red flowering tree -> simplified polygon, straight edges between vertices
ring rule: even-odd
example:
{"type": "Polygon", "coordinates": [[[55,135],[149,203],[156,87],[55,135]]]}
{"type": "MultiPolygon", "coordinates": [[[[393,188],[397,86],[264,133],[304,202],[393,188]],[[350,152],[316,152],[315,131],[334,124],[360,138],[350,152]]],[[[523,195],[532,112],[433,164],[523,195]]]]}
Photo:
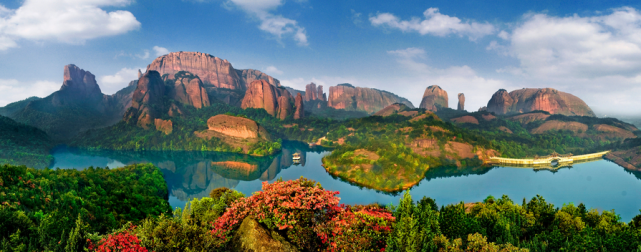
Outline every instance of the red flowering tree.
{"type": "Polygon", "coordinates": [[[136,235],[132,234],[132,233],[136,226],[130,225],[129,228],[124,231],[118,232],[115,234],[111,234],[100,240],[95,246],[88,238],[87,242],[89,243],[89,251],[106,252],[148,252],[147,248],[140,245],[141,242],[136,235]]]}
{"type": "Polygon", "coordinates": [[[236,229],[246,217],[251,217],[266,225],[269,229],[276,229],[286,234],[287,238],[300,248],[315,249],[322,245],[321,241],[314,228],[322,220],[326,220],[329,214],[340,211],[338,204],[341,199],[335,196],[338,192],[324,190],[319,183],[301,177],[300,179],[288,181],[279,181],[272,184],[264,182],[262,187],[263,191],[258,192],[251,196],[237,200],[227,210],[213,225],[212,233],[218,237],[223,244],[228,240],[232,230],[236,229]]]}
{"type": "Polygon", "coordinates": [[[315,229],[327,251],[384,251],[386,246],[385,242],[390,233],[395,218],[392,215],[387,209],[376,207],[358,207],[354,208],[347,206],[334,213],[330,219],[316,226],[315,229]]]}

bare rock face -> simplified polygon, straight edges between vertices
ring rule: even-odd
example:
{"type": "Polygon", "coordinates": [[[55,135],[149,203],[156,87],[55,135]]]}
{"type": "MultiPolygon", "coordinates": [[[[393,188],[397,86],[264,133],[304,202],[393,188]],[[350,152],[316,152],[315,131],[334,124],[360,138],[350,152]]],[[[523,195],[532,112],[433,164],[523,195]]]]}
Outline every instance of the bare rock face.
{"type": "Polygon", "coordinates": [[[64,79],[63,84],[60,90],[68,91],[72,92],[79,97],[88,97],[97,95],[102,96],[101,91],[95,79],[95,76],[88,71],[86,71],[72,64],[64,66],[64,79]]]}
{"type": "Polygon", "coordinates": [[[242,70],[236,70],[241,82],[242,86],[246,89],[248,85],[252,82],[256,80],[264,80],[271,84],[272,85],[278,87],[280,87],[280,82],[279,80],[260,71],[252,69],[244,69],[242,70]]]}
{"type": "Polygon", "coordinates": [[[175,74],[181,71],[185,71],[198,75],[204,84],[214,86],[218,88],[235,89],[244,89],[237,72],[228,61],[208,54],[196,52],[173,52],[157,58],[147,67],[147,71],[155,70],[162,76],[167,74],[171,80],[175,74]]]}
{"type": "Polygon", "coordinates": [[[157,58],[147,67],[147,71],[152,70],[158,71],[162,77],[166,75],[172,81],[175,74],[181,71],[189,72],[199,77],[205,87],[219,88],[244,91],[250,83],[256,80],[264,80],[275,86],[280,86],[280,82],[276,79],[260,71],[251,69],[240,70],[234,69],[229,61],[205,53],[195,52],[173,52],[157,58]]]}
{"type": "Polygon", "coordinates": [[[448,95],[446,91],[442,89],[437,85],[433,85],[426,88],[421,103],[419,107],[427,110],[434,111],[438,111],[439,108],[448,108],[448,95]]]}
{"type": "Polygon", "coordinates": [[[571,94],[563,92],[550,88],[523,88],[525,89],[516,90],[508,93],[506,90],[502,89],[496,92],[488,103],[487,110],[498,114],[524,113],[539,110],[546,111],[552,114],[559,114],[571,116],[596,116],[589,106],[579,98],[571,94]]]}
{"type": "Polygon", "coordinates": [[[214,131],[228,136],[239,138],[247,139],[264,138],[268,138],[268,134],[265,129],[261,127],[254,121],[250,119],[221,114],[211,117],[207,122],[210,131],[214,131]]]}
{"type": "Polygon", "coordinates": [[[304,106],[303,99],[301,93],[299,93],[296,95],[295,102],[295,106],[294,119],[300,119],[304,117],[304,106]]]}
{"type": "Polygon", "coordinates": [[[171,120],[164,120],[157,118],[154,122],[156,129],[157,130],[162,132],[167,135],[171,134],[173,130],[173,124],[171,120]]]}
{"type": "Polygon", "coordinates": [[[282,96],[278,97],[278,109],[279,109],[277,117],[282,120],[286,119],[288,115],[292,115],[293,110],[292,106],[290,102],[290,98],[286,96],[282,96]]]}
{"type": "Polygon", "coordinates": [[[326,101],[326,96],[323,92],[323,87],[322,85],[318,85],[318,87],[315,83],[311,83],[307,85],[306,84],[305,98],[305,102],[314,101],[318,101],[316,100],[322,101],[326,101]]]}
{"type": "Polygon", "coordinates": [[[464,107],[465,101],[465,97],[463,93],[459,93],[458,96],[458,103],[457,110],[461,111],[465,110],[464,107]]]}
{"type": "Polygon", "coordinates": [[[411,108],[414,108],[411,102],[406,99],[389,92],[370,88],[355,87],[350,84],[338,84],[340,85],[329,87],[329,95],[327,98],[327,106],[336,109],[363,111],[372,114],[394,103],[402,103],[411,108]]]}
{"type": "Polygon", "coordinates": [[[290,102],[293,100],[288,91],[283,88],[278,88],[263,80],[256,80],[250,84],[242,101],[241,108],[245,109],[248,108],[264,108],[270,115],[278,117],[282,119],[286,118],[292,111],[290,102]]]}
{"type": "Polygon", "coordinates": [[[164,111],[163,102],[163,96],[165,96],[165,87],[160,75],[157,71],[151,70],[148,71],[139,79],[137,88],[134,92],[132,100],[132,106],[125,114],[125,119],[127,122],[131,122],[131,120],[135,120],[139,126],[148,129],[149,125],[153,124],[155,119],[160,117],[164,111]]]}
{"type": "Polygon", "coordinates": [[[174,100],[186,104],[191,105],[198,109],[210,106],[209,97],[205,89],[201,80],[196,76],[191,75],[187,74],[183,74],[178,76],[174,76],[175,83],[173,89],[169,92],[169,96],[174,100]]]}

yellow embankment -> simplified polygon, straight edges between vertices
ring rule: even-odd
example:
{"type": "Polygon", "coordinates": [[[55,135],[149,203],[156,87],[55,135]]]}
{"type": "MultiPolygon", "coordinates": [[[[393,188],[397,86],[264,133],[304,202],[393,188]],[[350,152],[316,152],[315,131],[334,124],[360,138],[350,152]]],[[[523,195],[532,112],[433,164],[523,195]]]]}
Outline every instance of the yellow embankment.
{"type": "Polygon", "coordinates": [[[596,153],[581,155],[566,157],[549,157],[534,159],[518,159],[495,157],[491,157],[491,162],[497,164],[506,164],[529,165],[537,165],[550,164],[553,160],[564,164],[568,163],[572,163],[576,161],[586,160],[590,159],[601,158],[610,151],[600,152],[596,153]]]}

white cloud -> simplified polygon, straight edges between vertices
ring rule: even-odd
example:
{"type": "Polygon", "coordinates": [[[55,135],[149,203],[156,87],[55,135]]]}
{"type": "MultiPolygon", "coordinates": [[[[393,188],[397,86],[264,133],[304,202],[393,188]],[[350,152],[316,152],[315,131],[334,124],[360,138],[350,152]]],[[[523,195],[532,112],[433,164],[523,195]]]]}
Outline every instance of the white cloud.
{"type": "Polygon", "coordinates": [[[463,22],[459,18],[441,14],[437,8],[428,8],[423,14],[425,19],[414,17],[409,20],[403,20],[391,13],[379,13],[369,19],[373,26],[383,26],[400,30],[404,32],[417,32],[422,35],[429,34],[442,37],[452,34],[456,34],[460,36],[466,36],[473,41],[481,37],[488,35],[493,34],[495,30],[494,26],[488,23],[480,23],[471,21],[463,22]]]}
{"type": "Polygon", "coordinates": [[[268,66],[265,70],[266,73],[276,75],[282,75],[283,73],[284,72],[280,70],[274,66],[268,66]]]}
{"type": "Polygon", "coordinates": [[[156,46],[154,46],[153,49],[154,50],[157,57],[160,56],[162,56],[168,54],[170,52],[167,48],[156,46]]]}
{"type": "Polygon", "coordinates": [[[285,2],[282,0],[227,0],[223,5],[228,7],[235,6],[241,9],[251,16],[260,20],[259,29],[275,36],[276,40],[280,42],[284,36],[289,36],[296,41],[299,46],[308,46],[308,40],[305,28],[299,25],[297,21],[278,15],[272,13],[275,9],[285,2]]]}
{"type": "Polygon", "coordinates": [[[516,27],[512,33],[510,50],[520,62],[520,67],[526,72],[533,75],[556,76],[598,77],[617,75],[630,76],[636,75],[641,69],[641,16],[638,11],[632,8],[615,9],[611,14],[591,17],[581,17],[577,15],[566,17],[554,17],[543,14],[526,15],[525,20],[520,26],[516,27]]]}
{"type": "Polygon", "coordinates": [[[56,91],[60,89],[61,85],[62,84],[51,81],[22,82],[15,79],[0,79],[0,93],[2,94],[0,97],[0,106],[4,106],[8,104],[16,101],[23,100],[32,96],[45,97],[56,91]]]}
{"type": "MultiPolygon", "coordinates": [[[[475,111],[482,106],[486,106],[487,102],[495,91],[501,88],[510,88],[510,85],[504,81],[480,77],[473,69],[466,65],[460,66],[453,66],[446,68],[436,68],[422,62],[426,57],[426,53],[424,49],[418,48],[409,48],[386,52],[392,56],[403,70],[408,72],[401,77],[393,80],[393,84],[402,88],[395,90],[387,90],[408,99],[418,108],[422,99],[423,90],[429,86],[434,85],[438,85],[448,93],[449,103],[449,107],[456,107],[457,101],[457,93],[466,93],[466,104],[465,106],[468,111],[475,111]]],[[[389,87],[391,83],[384,83],[381,87],[389,87]]]]}
{"type": "Polygon", "coordinates": [[[107,12],[100,7],[117,7],[129,5],[130,0],[69,0],[61,1],[39,0],[25,0],[22,6],[15,10],[10,10],[0,5],[0,50],[5,50],[12,47],[17,47],[17,42],[21,39],[36,41],[55,41],[73,44],[82,44],[87,40],[95,38],[122,34],[139,28],[140,24],[131,12],[120,10],[107,12]]]}
{"type": "Polygon", "coordinates": [[[637,97],[641,90],[641,18],[641,14],[637,9],[625,7],[603,12],[590,16],[575,15],[563,17],[552,16],[545,14],[525,14],[521,23],[515,25],[512,31],[501,38],[506,39],[507,45],[494,41],[486,48],[502,54],[509,55],[518,60],[518,64],[497,69],[497,73],[506,73],[517,82],[526,87],[551,87],[578,96],[596,111],[624,113],[639,113],[637,108],[641,107],[641,100],[637,97]]]}
{"type": "Polygon", "coordinates": [[[140,70],[144,72],[146,70],[143,68],[123,68],[116,73],[112,75],[106,75],[99,78],[100,79],[99,84],[103,93],[108,94],[112,94],[120,90],[128,85],[130,81],[138,79],[138,71],[140,70]]]}

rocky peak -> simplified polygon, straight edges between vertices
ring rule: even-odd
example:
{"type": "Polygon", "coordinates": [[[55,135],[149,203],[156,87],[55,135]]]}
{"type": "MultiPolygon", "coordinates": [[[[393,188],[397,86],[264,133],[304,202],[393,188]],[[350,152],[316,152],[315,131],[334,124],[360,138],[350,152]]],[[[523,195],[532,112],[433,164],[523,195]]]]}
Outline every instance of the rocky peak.
{"type": "Polygon", "coordinates": [[[586,103],[579,98],[571,94],[563,92],[550,88],[524,88],[519,90],[515,90],[509,93],[502,88],[493,95],[487,106],[487,111],[499,114],[524,113],[539,110],[546,111],[552,114],[559,114],[571,116],[575,115],[580,116],[596,116],[586,103]]]}
{"type": "Polygon", "coordinates": [[[353,85],[345,83],[330,87],[329,90],[329,94],[327,98],[327,105],[335,109],[364,111],[371,114],[376,112],[394,103],[402,103],[413,109],[415,107],[406,99],[389,92],[371,88],[354,87],[353,85]]]}
{"type": "Polygon", "coordinates": [[[278,88],[270,84],[264,80],[256,80],[249,85],[241,104],[241,108],[264,108],[270,115],[278,117],[282,119],[286,118],[292,111],[290,103],[293,99],[290,93],[285,88],[278,88]]]}
{"type": "Polygon", "coordinates": [[[322,85],[318,85],[318,86],[314,83],[313,82],[307,85],[306,84],[305,99],[306,102],[318,100],[326,101],[325,95],[323,92],[323,87],[322,85]]]}
{"type": "Polygon", "coordinates": [[[128,122],[136,121],[138,125],[146,129],[151,125],[155,123],[154,119],[161,117],[164,110],[164,105],[163,98],[165,95],[165,88],[164,83],[158,71],[150,70],[145,73],[138,81],[138,84],[132,98],[132,107],[125,113],[124,120],[128,122]]]}
{"type": "Polygon", "coordinates": [[[63,84],[60,90],[64,90],[69,92],[73,92],[79,98],[86,97],[98,94],[102,96],[101,91],[95,79],[95,76],[88,71],[86,71],[72,64],[64,66],[64,79],[63,84]]]}
{"type": "Polygon", "coordinates": [[[250,69],[245,69],[241,70],[236,70],[238,75],[240,78],[241,85],[242,85],[244,89],[246,89],[248,85],[252,82],[256,80],[264,80],[270,84],[277,87],[280,87],[280,81],[277,79],[262,72],[258,70],[250,69]]]}
{"type": "Polygon", "coordinates": [[[183,72],[178,72],[174,77],[174,86],[169,93],[170,98],[178,102],[185,104],[191,105],[198,109],[210,106],[210,101],[207,93],[200,78],[189,73],[183,72]]]}
{"type": "Polygon", "coordinates": [[[197,52],[172,52],[168,54],[157,58],[147,67],[147,71],[153,70],[158,72],[163,77],[166,73],[169,79],[173,80],[173,75],[181,71],[184,71],[192,73],[199,77],[205,85],[210,85],[217,88],[236,89],[244,89],[237,72],[228,61],[213,56],[209,54],[197,52]]]}
{"type": "Polygon", "coordinates": [[[303,99],[301,93],[297,93],[295,100],[295,106],[294,119],[299,119],[304,117],[304,106],[303,99]]]}
{"type": "Polygon", "coordinates": [[[448,96],[447,92],[437,85],[433,85],[426,88],[421,103],[419,107],[428,110],[432,111],[436,111],[440,108],[448,108],[448,96]]]}
{"type": "Polygon", "coordinates": [[[458,103],[457,110],[461,111],[465,110],[464,107],[465,101],[465,97],[463,93],[459,93],[458,96],[458,103]]]}

